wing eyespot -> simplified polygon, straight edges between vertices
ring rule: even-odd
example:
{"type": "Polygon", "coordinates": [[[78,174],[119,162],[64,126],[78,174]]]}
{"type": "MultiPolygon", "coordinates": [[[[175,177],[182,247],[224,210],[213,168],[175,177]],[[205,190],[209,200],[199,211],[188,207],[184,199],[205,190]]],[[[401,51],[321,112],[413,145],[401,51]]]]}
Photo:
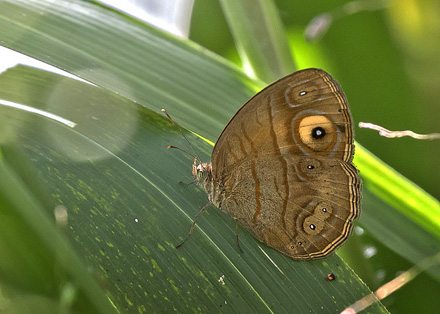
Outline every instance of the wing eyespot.
{"type": "Polygon", "coordinates": [[[326,134],[326,130],[324,128],[320,127],[315,127],[311,132],[311,134],[313,138],[318,140],[324,138],[326,134]]]}
{"type": "Polygon", "coordinates": [[[327,116],[321,115],[309,115],[302,118],[299,122],[297,126],[297,133],[294,132],[293,134],[297,134],[297,138],[301,144],[305,146],[308,150],[315,151],[319,152],[329,150],[335,143],[336,126],[327,116]]]}

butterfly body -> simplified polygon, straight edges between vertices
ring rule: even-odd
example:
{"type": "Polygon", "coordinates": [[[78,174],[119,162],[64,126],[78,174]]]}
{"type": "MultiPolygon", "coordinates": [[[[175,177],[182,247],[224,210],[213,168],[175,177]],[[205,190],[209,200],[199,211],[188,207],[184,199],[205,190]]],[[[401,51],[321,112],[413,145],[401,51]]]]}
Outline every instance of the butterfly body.
{"type": "Polygon", "coordinates": [[[325,257],[347,240],[352,229],[352,221],[360,216],[361,182],[357,170],[352,163],[354,147],[352,119],[346,98],[339,84],[325,71],[317,69],[306,69],[287,76],[267,87],[246,103],[229,122],[214,147],[210,164],[193,162],[193,174],[197,183],[206,191],[211,202],[218,208],[236,220],[260,241],[294,259],[309,260],[325,257]]]}

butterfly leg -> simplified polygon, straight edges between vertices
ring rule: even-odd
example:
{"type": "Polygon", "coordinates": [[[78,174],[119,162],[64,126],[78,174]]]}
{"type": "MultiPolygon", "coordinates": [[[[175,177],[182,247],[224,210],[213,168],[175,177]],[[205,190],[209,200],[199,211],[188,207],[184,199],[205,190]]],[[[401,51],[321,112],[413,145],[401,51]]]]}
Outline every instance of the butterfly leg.
{"type": "Polygon", "coordinates": [[[239,224],[237,220],[236,221],[236,243],[239,250],[243,255],[244,252],[241,247],[239,241],[239,224]]]}
{"type": "Polygon", "coordinates": [[[210,200],[198,213],[197,213],[194,219],[191,227],[189,232],[187,236],[187,237],[183,240],[184,241],[175,247],[178,248],[182,246],[187,240],[192,233],[195,227],[198,217],[212,204],[210,200]]]}
{"type": "Polygon", "coordinates": [[[192,184],[196,183],[196,180],[194,180],[190,182],[189,183],[181,181],[179,181],[179,185],[180,184],[187,186],[191,185],[192,184]]]}

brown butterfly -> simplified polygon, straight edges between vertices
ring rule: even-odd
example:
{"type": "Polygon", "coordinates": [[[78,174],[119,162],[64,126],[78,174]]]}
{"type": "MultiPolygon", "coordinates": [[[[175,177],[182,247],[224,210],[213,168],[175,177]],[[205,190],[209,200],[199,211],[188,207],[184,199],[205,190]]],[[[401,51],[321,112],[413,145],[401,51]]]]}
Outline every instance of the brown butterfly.
{"type": "Polygon", "coordinates": [[[326,71],[311,68],[295,72],[268,86],[248,101],[233,117],[223,131],[214,147],[210,163],[201,163],[195,158],[192,172],[195,180],[206,192],[210,201],[197,215],[188,237],[194,228],[197,218],[211,203],[234,219],[243,227],[250,231],[259,241],[296,260],[311,260],[325,257],[333,252],[347,240],[353,227],[352,221],[360,216],[361,182],[357,170],[352,163],[354,150],[353,139],[353,123],[347,99],[339,84],[326,71]]]}

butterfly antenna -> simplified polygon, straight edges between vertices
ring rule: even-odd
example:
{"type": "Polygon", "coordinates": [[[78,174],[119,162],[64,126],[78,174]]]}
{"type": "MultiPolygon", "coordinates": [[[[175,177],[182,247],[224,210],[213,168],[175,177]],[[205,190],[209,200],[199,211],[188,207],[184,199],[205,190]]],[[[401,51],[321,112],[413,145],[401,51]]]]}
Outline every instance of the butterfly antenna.
{"type": "MultiPolygon", "coordinates": [[[[185,139],[195,154],[196,158],[201,162],[202,162],[197,152],[194,147],[182,131],[181,129],[174,121],[170,116],[165,109],[160,110],[163,112],[164,112],[168,119],[169,119],[179,132],[185,139]]],[[[180,150],[192,156],[193,157],[191,154],[181,149],[174,146],[168,146],[168,148],[175,148],[180,150]]]]}
{"type": "Polygon", "coordinates": [[[196,157],[194,156],[190,153],[178,147],[174,146],[169,146],[166,148],[171,149],[176,149],[192,157],[192,158],[196,157]]]}

